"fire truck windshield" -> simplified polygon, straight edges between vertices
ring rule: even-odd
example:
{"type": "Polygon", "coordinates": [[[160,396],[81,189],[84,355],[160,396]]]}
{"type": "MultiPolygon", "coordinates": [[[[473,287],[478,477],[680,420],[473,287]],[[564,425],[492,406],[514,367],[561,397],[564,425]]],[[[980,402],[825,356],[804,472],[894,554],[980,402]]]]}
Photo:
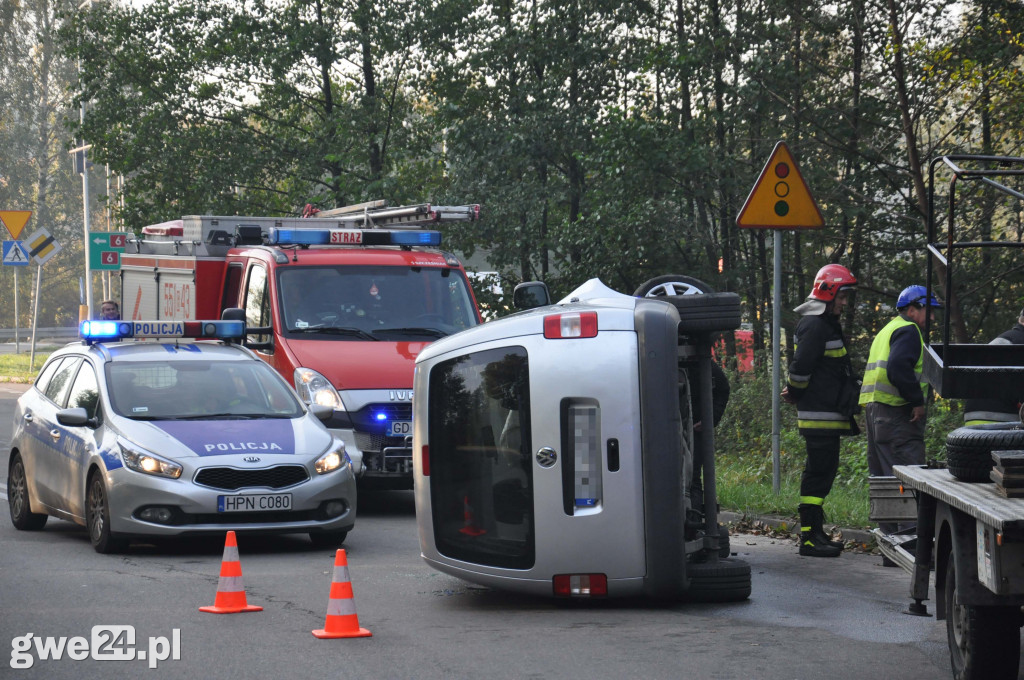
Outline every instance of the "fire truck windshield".
{"type": "Polygon", "coordinates": [[[283,268],[278,271],[277,286],[285,333],[313,339],[342,340],[431,340],[472,327],[478,323],[466,280],[459,270],[445,267],[416,267],[339,265],[319,267],[306,266],[283,268]]]}

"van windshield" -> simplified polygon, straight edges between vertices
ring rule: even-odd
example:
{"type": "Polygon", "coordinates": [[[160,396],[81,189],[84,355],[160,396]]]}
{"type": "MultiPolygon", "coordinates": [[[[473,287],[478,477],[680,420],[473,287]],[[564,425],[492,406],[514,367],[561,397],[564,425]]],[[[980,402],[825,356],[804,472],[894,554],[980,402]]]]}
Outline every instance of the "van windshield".
{"type": "Polygon", "coordinates": [[[459,270],[445,267],[341,266],[283,268],[278,271],[278,288],[285,332],[290,335],[307,335],[314,339],[349,340],[431,340],[475,326],[478,322],[466,279],[459,270]]]}

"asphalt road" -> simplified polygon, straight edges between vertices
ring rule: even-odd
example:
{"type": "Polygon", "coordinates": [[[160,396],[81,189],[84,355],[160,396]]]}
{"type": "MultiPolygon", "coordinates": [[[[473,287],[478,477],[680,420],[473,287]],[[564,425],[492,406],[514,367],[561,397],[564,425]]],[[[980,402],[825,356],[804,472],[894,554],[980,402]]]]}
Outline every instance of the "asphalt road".
{"type": "MultiPolygon", "coordinates": [[[[310,631],[324,626],[334,552],[314,549],[304,536],[240,538],[239,548],[248,603],[263,606],[263,612],[229,615],[201,614],[197,608],[214,602],[223,547],[222,538],[133,546],[126,555],[104,556],[94,553],[82,528],[52,519],[42,532],[16,532],[5,515],[0,523],[0,678],[221,678],[476,678],[616,679],[621,678],[752,678],[768,680],[872,678],[929,679],[950,677],[944,623],[904,614],[910,578],[899,569],[883,568],[878,556],[846,553],[836,559],[800,558],[794,541],[734,534],[732,548],[753,567],[753,594],[748,602],[721,605],[648,602],[558,602],[512,595],[477,587],[431,570],[420,558],[412,492],[362,494],[357,523],[346,545],[359,624],[373,633],[369,639],[319,640],[310,631]],[[151,657],[170,647],[177,629],[179,655],[148,667],[152,660],[42,659],[35,647],[19,654],[24,637],[82,637],[89,646],[94,626],[134,626],[137,649],[151,657]],[[27,663],[32,668],[12,668],[11,662],[27,663]]],[[[12,401],[26,386],[0,384],[0,479],[6,480],[12,401]]]]}

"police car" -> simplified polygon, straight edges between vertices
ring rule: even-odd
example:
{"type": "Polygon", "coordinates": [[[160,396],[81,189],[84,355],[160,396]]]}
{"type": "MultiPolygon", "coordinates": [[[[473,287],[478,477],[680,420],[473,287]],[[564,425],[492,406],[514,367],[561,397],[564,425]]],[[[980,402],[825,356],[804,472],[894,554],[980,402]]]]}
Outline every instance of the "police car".
{"type": "Polygon", "coordinates": [[[140,321],[84,321],[81,327],[82,343],[69,345],[51,354],[32,387],[19,398],[15,411],[8,479],[8,497],[12,522],[19,530],[40,530],[50,515],[86,526],[94,548],[103,554],[125,548],[131,537],[222,533],[227,530],[254,532],[307,533],[318,548],[340,545],[355,522],[356,490],[351,462],[342,442],[330,434],[319,419],[330,414],[321,407],[304,407],[288,384],[270,367],[245,348],[232,343],[246,334],[243,321],[148,322],[140,321]]]}

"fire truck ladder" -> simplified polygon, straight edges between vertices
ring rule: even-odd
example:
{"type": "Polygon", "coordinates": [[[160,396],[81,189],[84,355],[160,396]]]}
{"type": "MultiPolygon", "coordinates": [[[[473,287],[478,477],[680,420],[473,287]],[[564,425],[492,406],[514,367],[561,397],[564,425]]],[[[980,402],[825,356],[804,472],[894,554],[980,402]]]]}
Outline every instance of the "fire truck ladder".
{"type": "Polygon", "coordinates": [[[321,211],[315,214],[313,218],[335,218],[347,222],[346,226],[369,228],[416,228],[429,227],[439,222],[462,221],[474,221],[480,218],[480,204],[473,204],[457,206],[438,206],[427,203],[394,207],[388,207],[386,201],[372,201],[370,202],[321,211]]]}

